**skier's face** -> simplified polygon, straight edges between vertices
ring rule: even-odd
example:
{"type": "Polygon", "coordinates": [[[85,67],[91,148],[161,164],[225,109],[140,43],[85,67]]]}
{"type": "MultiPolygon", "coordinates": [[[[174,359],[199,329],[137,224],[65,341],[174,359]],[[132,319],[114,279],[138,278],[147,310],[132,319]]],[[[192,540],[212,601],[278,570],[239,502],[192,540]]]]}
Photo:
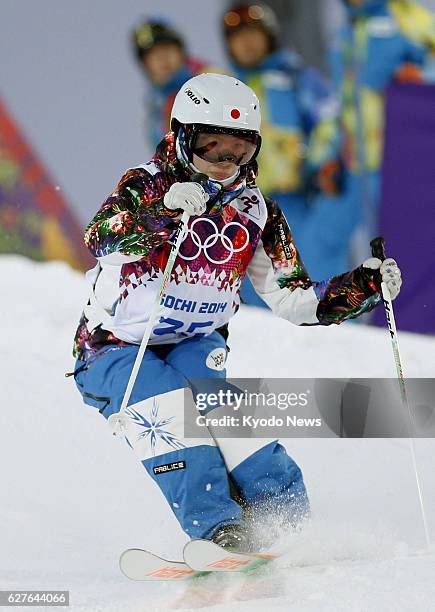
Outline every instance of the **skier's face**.
{"type": "Polygon", "coordinates": [[[230,53],[233,58],[238,65],[244,68],[253,68],[264,60],[269,53],[269,49],[270,45],[268,36],[260,27],[247,26],[236,30],[230,34],[227,40],[230,53]]]}
{"type": "Polygon", "coordinates": [[[225,180],[236,173],[238,166],[248,163],[254,156],[257,150],[258,142],[258,135],[244,135],[211,132],[204,131],[199,133],[195,141],[193,149],[193,162],[196,167],[210,177],[219,180],[225,180]]]}
{"type": "MultiPolygon", "coordinates": [[[[194,153],[206,161],[214,163],[230,161],[237,165],[243,165],[248,163],[253,157],[256,152],[258,144],[258,134],[245,135],[247,134],[226,133],[213,131],[209,131],[205,128],[197,136],[193,148],[194,153]]],[[[238,109],[233,109],[239,113],[238,109]]]]}
{"type": "Polygon", "coordinates": [[[179,46],[173,43],[158,43],[143,56],[143,66],[148,76],[153,83],[160,86],[165,85],[182,66],[185,60],[184,53],[179,46]]]}

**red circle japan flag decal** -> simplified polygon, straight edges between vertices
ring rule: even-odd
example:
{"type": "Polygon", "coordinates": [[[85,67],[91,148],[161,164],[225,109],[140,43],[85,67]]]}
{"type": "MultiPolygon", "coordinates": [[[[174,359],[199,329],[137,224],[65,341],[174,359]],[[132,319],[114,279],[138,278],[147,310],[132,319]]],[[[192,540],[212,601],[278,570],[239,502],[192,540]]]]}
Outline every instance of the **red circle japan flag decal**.
{"type": "Polygon", "coordinates": [[[245,108],[228,105],[223,108],[223,120],[229,123],[240,124],[247,124],[246,117],[247,113],[245,108]]]}

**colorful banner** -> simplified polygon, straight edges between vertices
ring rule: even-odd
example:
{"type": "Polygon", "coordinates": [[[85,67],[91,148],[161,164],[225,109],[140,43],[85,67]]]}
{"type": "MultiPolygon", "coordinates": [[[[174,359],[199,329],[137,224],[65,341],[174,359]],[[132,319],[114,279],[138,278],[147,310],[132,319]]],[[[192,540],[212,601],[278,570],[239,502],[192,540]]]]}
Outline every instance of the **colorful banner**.
{"type": "Polygon", "coordinates": [[[93,260],[83,245],[83,230],[77,222],[63,196],[35,154],[31,149],[0,98],[0,254],[20,254],[36,260],[64,260],[78,269],[88,268],[94,265],[93,260]]]}
{"type": "MultiPolygon", "coordinates": [[[[383,168],[381,209],[380,214],[380,233],[386,238],[386,252],[397,259],[403,273],[403,284],[401,292],[394,305],[398,329],[422,333],[435,333],[435,85],[395,84],[390,87],[387,95],[385,155],[383,168]]],[[[375,319],[377,324],[385,326],[385,315],[381,309],[376,309],[375,319]]]]}

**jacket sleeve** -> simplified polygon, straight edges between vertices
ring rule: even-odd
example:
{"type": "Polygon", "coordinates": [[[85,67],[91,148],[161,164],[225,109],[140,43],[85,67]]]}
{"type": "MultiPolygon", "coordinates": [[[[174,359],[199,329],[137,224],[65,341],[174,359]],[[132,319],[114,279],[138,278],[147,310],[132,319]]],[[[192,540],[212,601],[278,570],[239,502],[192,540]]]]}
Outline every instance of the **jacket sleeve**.
{"type": "Polygon", "coordinates": [[[336,130],[332,130],[339,119],[339,103],[336,95],[330,83],[316,70],[312,68],[304,68],[300,77],[299,90],[299,97],[304,118],[304,123],[308,139],[309,162],[318,167],[328,159],[337,155],[336,130]]]}
{"type": "Polygon", "coordinates": [[[396,20],[402,33],[413,42],[423,48],[429,53],[435,53],[435,14],[420,4],[411,0],[405,0],[401,2],[394,2],[390,4],[390,8],[394,17],[396,20]]]}
{"type": "Polygon", "coordinates": [[[433,83],[435,71],[435,14],[419,4],[409,0],[401,2],[391,2],[390,9],[407,44],[403,63],[396,72],[395,79],[404,82],[424,82],[433,83]]]}
{"type": "Polygon", "coordinates": [[[270,200],[266,200],[268,208],[268,218],[259,243],[249,266],[248,273],[255,289],[276,315],[298,325],[323,325],[338,324],[346,320],[354,318],[373,309],[380,300],[380,296],[375,287],[370,282],[361,267],[321,282],[312,281],[305,268],[296,247],[285,217],[277,205],[270,200]]]}
{"type": "Polygon", "coordinates": [[[163,197],[170,185],[169,179],[162,173],[152,174],[142,167],[129,170],[120,180],[115,190],[105,201],[85,230],[84,241],[91,253],[97,258],[105,263],[117,265],[139,260],[148,255],[150,251],[170,238],[176,229],[178,216],[177,211],[172,211],[166,208],[163,203],[163,197]]]}
{"type": "Polygon", "coordinates": [[[316,190],[321,190],[332,195],[340,191],[340,185],[341,177],[339,173],[340,145],[341,138],[340,133],[339,103],[337,97],[329,83],[324,79],[322,75],[312,68],[304,68],[299,78],[299,98],[304,119],[304,126],[306,138],[306,149],[304,170],[306,179],[307,187],[316,190]]]}

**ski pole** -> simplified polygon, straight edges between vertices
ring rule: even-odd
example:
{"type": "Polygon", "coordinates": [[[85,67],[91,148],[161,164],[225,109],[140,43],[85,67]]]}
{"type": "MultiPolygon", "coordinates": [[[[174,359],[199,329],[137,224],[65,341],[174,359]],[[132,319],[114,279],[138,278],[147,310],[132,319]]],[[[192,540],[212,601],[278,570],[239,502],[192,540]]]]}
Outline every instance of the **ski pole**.
{"type": "MultiPolygon", "coordinates": [[[[406,388],[401,359],[398,341],[396,324],[394,314],[393,306],[390,293],[386,283],[381,282],[382,297],[387,321],[400,389],[403,404],[406,409],[409,418],[408,423],[408,431],[412,461],[416,482],[427,547],[429,551],[431,547],[431,542],[426,513],[423,492],[416,457],[415,443],[413,435],[415,428],[415,418],[407,397],[406,388]]],[[[370,243],[372,252],[372,256],[378,258],[382,261],[386,260],[385,247],[385,241],[383,237],[376,237],[370,243]]]]}
{"type": "MultiPolygon", "coordinates": [[[[157,291],[151,312],[148,321],[129,379],[119,412],[109,415],[108,422],[113,431],[113,435],[122,435],[127,427],[128,418],[125,413],[136,379],[140,366],[150,338],[163,294],[170,279],[173,267],[182,242],[185,236],[185,231],[189,218],[189,214],[184,210],[175,237],[175,241],[170,252],[160,285],[157,291]]],[[[191,178],[191,182],[197,182],[201,184],[208,180],[207,176],[201,173],[194,173],[191,178]]]]}

